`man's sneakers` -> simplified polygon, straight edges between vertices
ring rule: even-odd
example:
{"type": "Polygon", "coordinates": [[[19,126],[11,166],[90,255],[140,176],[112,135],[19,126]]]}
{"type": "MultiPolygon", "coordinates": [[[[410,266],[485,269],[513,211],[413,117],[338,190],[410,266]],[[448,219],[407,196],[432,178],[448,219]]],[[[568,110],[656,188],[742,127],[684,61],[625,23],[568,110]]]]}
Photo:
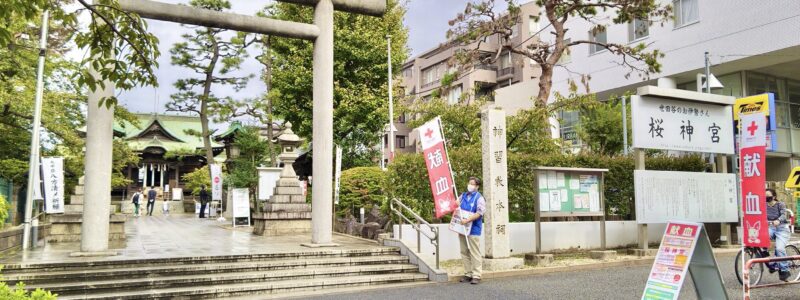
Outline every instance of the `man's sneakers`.
{"type": "Polygon", "coordinates": [[[480,283],[480,278],[474,278],[467,276],[463,276],[459,281],[459,282],[464,283],[470,283],[474,285],[480,283]]]}
{"type": "Polygon", "coordinates": [[[783,271],[782,269],[779,273],[779,280],[786,282],[788,282],[788,280],[791,275],[792,274],[788,271],[783,271]]]}

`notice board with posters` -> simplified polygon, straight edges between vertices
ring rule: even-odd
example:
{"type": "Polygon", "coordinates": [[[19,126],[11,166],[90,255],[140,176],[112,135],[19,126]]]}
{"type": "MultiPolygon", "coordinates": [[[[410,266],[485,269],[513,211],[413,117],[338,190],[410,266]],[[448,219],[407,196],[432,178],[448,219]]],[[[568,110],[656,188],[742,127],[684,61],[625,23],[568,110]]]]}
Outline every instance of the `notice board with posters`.
{"type": "Polygon", "coordinates": [[[535,219],[536,253],[541,253],[541,219],[551,217],[601,217],[600,229],[601,250],[606,248],[604,189],[604,173],[608,172],[608,169],[577,168],[547,167],[538,167],[534,169],[536,173],[534,184],[536,199],[534,207],[535,213],[535,219]]]}
{"type": "Polygon", "coordinates": [[[702,223],[670,221],[667,226],[647,280],[641,299],[646,300],[671,300],[678,299],[681,288],[689,272],[695,287],[695,291],[698,299],[729,299],[716,260],[713,255],[711,244],[702,223]]]}
{"type": "Polygon", "coordinates": [[[539,167],[537,171],[535,190],[537,190],[537,210],[545,217],[572,216],[602,216],[604,206],[603,201],[602,185],[603,173],[608,171],[604,169],[558,168],[539,167]]]}

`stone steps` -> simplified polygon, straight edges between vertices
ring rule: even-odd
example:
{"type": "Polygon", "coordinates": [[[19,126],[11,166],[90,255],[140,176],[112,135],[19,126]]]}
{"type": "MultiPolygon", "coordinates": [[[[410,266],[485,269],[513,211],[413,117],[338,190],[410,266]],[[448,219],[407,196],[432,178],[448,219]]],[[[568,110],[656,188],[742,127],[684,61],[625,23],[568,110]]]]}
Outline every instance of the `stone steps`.
{"type": "Polygon", "coordinates": [[[216,273],[257,271],[264,272],[280,270],[286,270],[316,268],[323,268],[333,266],[345,267],[346,266],[400,264],[408,263],[408,257],[393,255],[381,256],[340,257],[293,260],[280,260],[260,262],[208,263],[134,267],[124,267],[107,269],[93,268],[77,268],[68,270],[52,271],[43,270],[30,273],[16,273],[4,271],[4,279],[12,285],[21,280],[27,284],[44,284],[69,280],[103,280],[119,278],[133,279],[144,278],[151,278],[163,276],[212,274],[216,273]]]}
{"type": "Polygon", "coordinates": [[[223,297],[258,295],[280,295],[284,293],[299,291],[317,291],[322,289],[422,282],[427,281],[427,275],[418,272],[418,267],[409,263],[409,258],[400,254],[400,249],[393,247],[376,247],[371,249],[331,250],[261,254],[115,260],[104,259],[68,262],[23,264],[7,264],[3,271],[4,281],[10,285],[23,281],[28,289],[43,288],[59,295],[59,299],[213,299],[223,297]]]}
{"type": "Polygon", "coordinates": [[[189,299],[215,299],[223,297],[228,297],[249,295],[284,294],[289,297],[294,292],[319,290],[331,288],[366,286],[426,281],[427,275],[415,273],[399,273],[397,274],[384,274],[360,276],[349,276],[330,278],[324,278],[289,280],[221,285],[177,287],[153,290],[146,290],[124,291],[79,295],[71,295],[59,296],[60,300],[81,299],[172,299],[176,298],[189,299]]]}

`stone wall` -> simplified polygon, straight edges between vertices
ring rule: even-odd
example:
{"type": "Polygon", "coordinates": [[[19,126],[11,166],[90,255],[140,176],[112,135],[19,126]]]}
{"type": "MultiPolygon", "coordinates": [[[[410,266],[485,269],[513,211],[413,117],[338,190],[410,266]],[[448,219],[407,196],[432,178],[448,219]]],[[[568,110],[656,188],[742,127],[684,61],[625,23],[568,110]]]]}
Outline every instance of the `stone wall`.
{"type": "Polygon", "coordinates": [[[369,239],[373,239],[377,240],[379,234],[392,231],[391,230],[390,218],[381,214],[377,207],[375,207],[365,215],[365,220],[363,224],[358,221],[355,216],[350,216],[343,218],[337,218],[334,224],[334,231],[337,232],[369,239]]]}
{"type": "MultiPolygon", "coordinates": [[[[5,253],[21,247],[23,238],[23,226],[18,226],[18,227],[6,229],[7,230],[0,231],[0,255],[5,253]]],[[[51,225],[47,224],[38,227],[38,240],[42,240],[46,238],[50,230],[51,225]]]]}

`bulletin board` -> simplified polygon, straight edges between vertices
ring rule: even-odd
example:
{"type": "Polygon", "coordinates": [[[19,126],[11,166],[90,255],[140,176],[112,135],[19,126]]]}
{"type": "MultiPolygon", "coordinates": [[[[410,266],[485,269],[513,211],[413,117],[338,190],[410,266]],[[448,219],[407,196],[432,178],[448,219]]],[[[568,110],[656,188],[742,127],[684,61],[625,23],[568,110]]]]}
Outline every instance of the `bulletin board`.
{"type": "Polygon", "coordinates": [[[535,186],[537,199],[536,204],[537,213],[544,217],[585,216],[604,216],[603,175],[608,169],[562,168],[539,167],[537,173],[535,186]]]}
{"type": "Polygon", "coordinates": [[[609,169],[573,168],[549,167],[538,167],[534,169],[536,173],[534,187],[536,197],[535,214],[536,253],[541,253],[541,226],[542,218],[555,217],[593,217],[597,216],[601,217],[600,230],[601,249],[606,249],[606,244],[604,182],[604,175],[609,169]]]}

